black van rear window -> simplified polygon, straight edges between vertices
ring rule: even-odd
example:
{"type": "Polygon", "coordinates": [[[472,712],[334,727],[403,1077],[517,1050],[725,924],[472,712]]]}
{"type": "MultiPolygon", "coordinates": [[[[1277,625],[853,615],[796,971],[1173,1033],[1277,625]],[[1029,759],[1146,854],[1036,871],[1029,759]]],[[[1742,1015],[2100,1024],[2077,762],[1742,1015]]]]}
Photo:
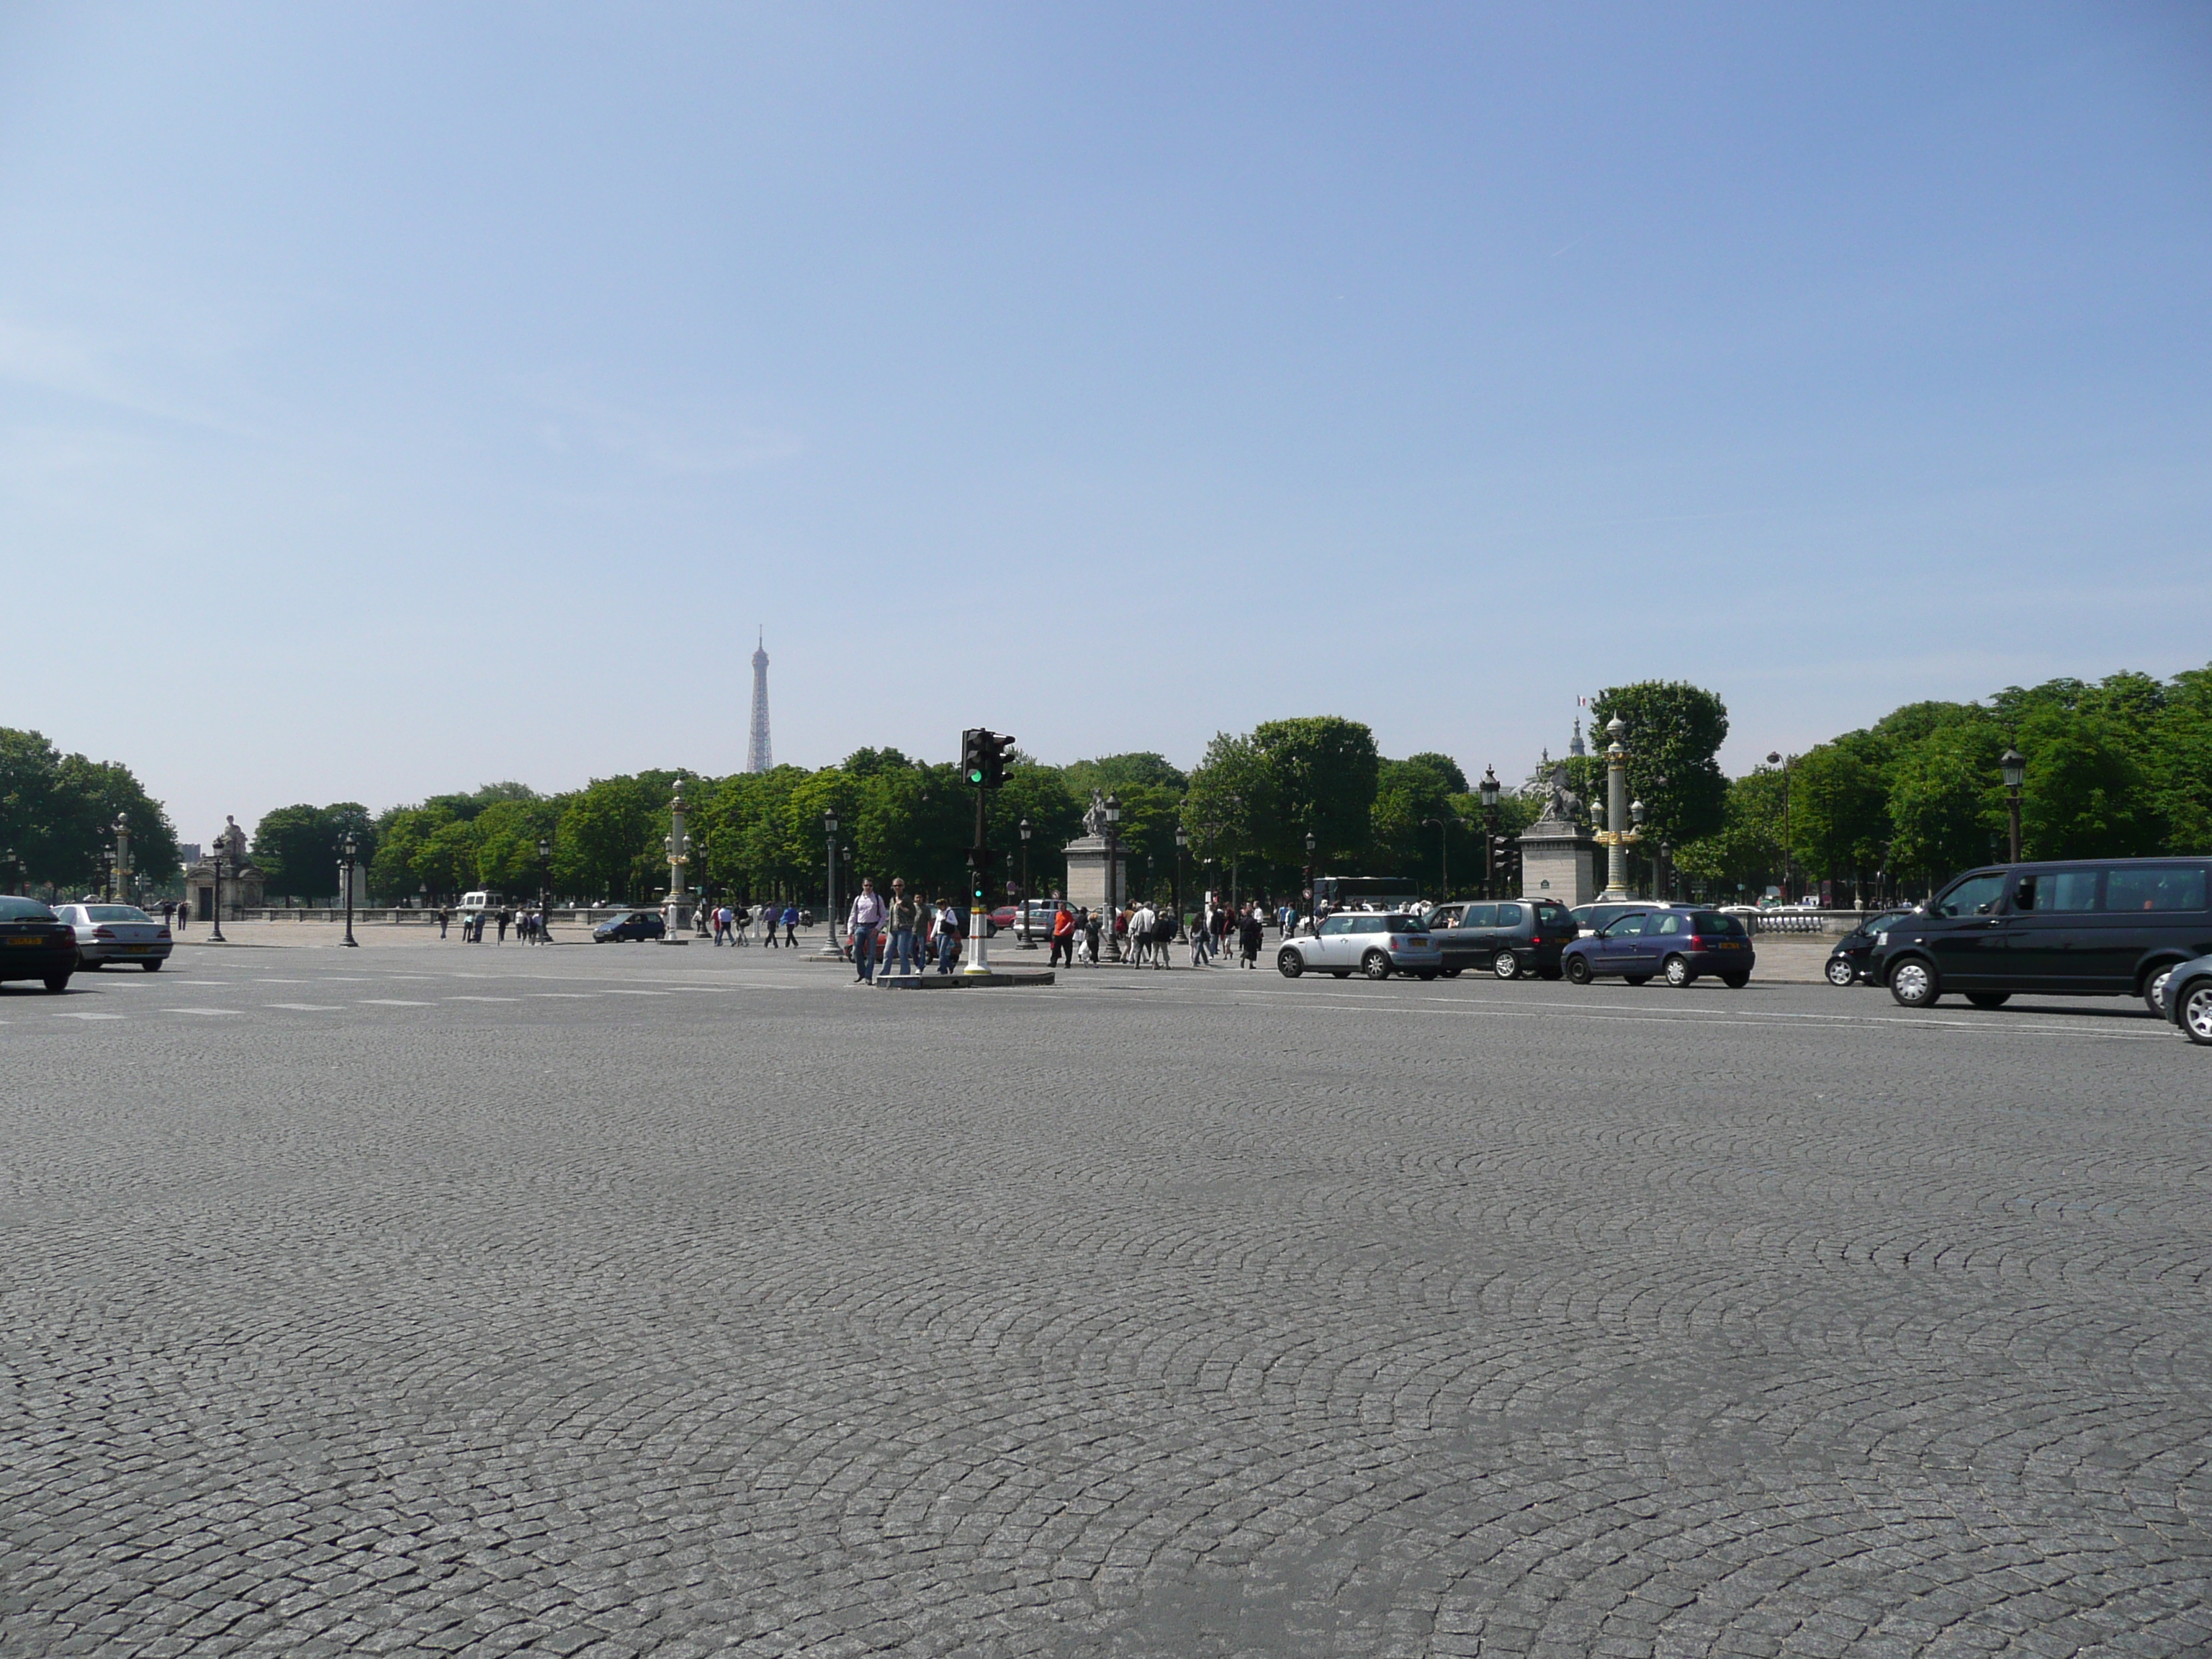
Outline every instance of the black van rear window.
{"type": "Polygon", "coordinates": [[[2104,908],[2108,913],[2203,911],[2207,908],[2207,875],[2203,866],[2113,866],[2106,870],[2104,908]]]}

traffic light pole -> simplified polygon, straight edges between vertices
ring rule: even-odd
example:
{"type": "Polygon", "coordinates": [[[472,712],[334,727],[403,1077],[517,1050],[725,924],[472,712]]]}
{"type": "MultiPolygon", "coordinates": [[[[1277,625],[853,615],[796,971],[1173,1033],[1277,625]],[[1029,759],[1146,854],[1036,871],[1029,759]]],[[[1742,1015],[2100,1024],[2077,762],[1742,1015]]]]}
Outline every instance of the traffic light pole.
{"type": "Polygon", "coordinates": [[[970,933],[971,950],[963,973],[971,975],[990,974],[988,942],[988,859],[987,838],[987,788],[980,783],[975,791],[975,822],[972,855],[970,933]]]}

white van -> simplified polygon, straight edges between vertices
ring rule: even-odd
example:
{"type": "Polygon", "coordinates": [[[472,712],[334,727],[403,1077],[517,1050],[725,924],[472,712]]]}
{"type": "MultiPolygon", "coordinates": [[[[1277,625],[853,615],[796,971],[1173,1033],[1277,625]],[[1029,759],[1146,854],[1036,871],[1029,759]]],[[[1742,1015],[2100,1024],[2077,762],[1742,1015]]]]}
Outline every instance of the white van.
{"type": "Polygon", "coordinates": [[[479,890],[464,893],[457,909],[463,918],[471,918],[479,914],[495,913],[506,904],[505,897],[497,892],[479,890]]]}

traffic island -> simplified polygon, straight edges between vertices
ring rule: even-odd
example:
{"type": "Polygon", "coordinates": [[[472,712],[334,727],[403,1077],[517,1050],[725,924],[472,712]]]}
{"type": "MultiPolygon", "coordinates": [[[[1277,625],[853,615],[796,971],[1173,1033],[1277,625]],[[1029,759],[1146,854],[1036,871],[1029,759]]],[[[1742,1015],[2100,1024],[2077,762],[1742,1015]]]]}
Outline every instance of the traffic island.
{"type": "MultiPolygon", "coordinates": [[[[957,971],[950,975],[933,973],[912,975],[878,974],[872,982],[874,988],[898,988],[916,990],[1012,988],[1048,986],[1055,982],[1055,974],[1049,970],[1025,971],[992,971],[975,975],[957,971]]],[[[854,981],[854,985],[867,985],[869,981],[854,981]]]]}

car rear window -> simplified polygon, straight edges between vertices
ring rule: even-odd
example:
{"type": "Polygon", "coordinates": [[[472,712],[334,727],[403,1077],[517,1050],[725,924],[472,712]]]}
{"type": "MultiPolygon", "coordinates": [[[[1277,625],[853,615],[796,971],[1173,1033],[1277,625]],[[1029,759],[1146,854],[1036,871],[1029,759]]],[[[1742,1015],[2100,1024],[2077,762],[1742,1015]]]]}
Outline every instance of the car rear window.
{"type": "Polygon", "coordinates": [[[1498,915],[1497,925],[1500,927],[1518,927],[1524,919],[1523,907],[1516,903],[1501,903],[1497,907],[1498,915]]]}
{"type": "Polygon", "coordinates": [[[2207,908],[2207,875],[2203,866],[2109,867],[2106,872],[2105,911],[2122,913],[2204,911],[2207,908]]]}
{"type": "Polygon", "coordinates": [[[114,904],[85,906],[87,917],[94,922],[132,921],[148,921],[151,920],[144,912],[134,906],[114,904]]]}
{"type": "Polygon", "coordinates": [[[1698,934],[1740,934],[1744,931],[1736,918],[1716,913],[1694,913],[1689,919],[1689,932],[1698,934]]]}
{"type": "Polygon", "coordinates": [[[1428,931],[1427,924],[1423,919],[1408,914],[1393,913],[1382,919],[1387,926],[1387,931],[1396,933],[1417,933],[1428,931]]]}
{"type": "Polygon", "coordinates": [[[7,896],[0,898],[0,921],[51,921],[58,920],[53,910],[44,902],[24,897],[7,896]]]}
{"type": "Polygon", "coordinates": [[[1550,904],[1540,904],[1535,907],[1539,925],[1547,927],[1568,926],[1572,922],[1572,916],[1564,907],[1550,904]]]}
{"type": "Polygon", "coordinates": [[[1459,926],[1465,928],[1483,928],[1494,926],[1497,907],[1490,904],[1470,904],[1465,908],[1459,926]]]}

